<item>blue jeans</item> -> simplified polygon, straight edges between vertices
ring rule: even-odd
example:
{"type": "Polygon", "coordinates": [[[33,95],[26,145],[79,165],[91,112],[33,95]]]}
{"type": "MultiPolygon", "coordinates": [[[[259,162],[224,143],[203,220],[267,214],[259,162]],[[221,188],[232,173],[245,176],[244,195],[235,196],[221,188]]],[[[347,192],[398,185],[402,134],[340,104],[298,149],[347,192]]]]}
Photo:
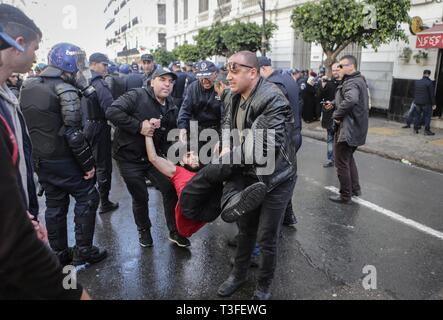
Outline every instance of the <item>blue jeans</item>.
{"type": "Polygon", "coordinates": [[[333,129],[327,129],[327,159],[330,161],[334,161],[334,139],[335,133],[333,129]]]}

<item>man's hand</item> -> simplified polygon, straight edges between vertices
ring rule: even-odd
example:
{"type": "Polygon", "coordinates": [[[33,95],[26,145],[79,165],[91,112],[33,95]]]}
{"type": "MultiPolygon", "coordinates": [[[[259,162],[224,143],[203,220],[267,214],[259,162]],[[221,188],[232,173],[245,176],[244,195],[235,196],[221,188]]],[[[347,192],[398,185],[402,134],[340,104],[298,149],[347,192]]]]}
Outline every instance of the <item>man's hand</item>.
{"type": "Polygon", "coordinates": [[[140,134],[147,137],[149,136],[150,132],[153,132],[151,131],[156,129],[155,128],[151,123],[149,120],[145,120],[142,124],[142,128],[140,134]]]}
{"type": "Polygon", "coordinates": [[[179,138],[181,143],[183,144],[187,144],[187,131],[186,129],[182,129],[180,130],[180,134],[179,138]]]}
{"type": "Polygon", "coordinates": [[[434,106],[433,104],[432,109],[434,112],[437,108],[437,106],[435,105],[434,106]]]}
{"type": "Polygon", "coordinates": [[[150,124],[156,129],[162,128],[161,127],[161,120],[159,119],[154,119],[154,118],[150,120],[150,124]]]}
{"type": "Polygon", "coordinates": [[[93,168],[93,169],[85,174],[84,179],[85,180],[92,180],[90,179],[94,178],[95,174],[95,168],[93,168]]]}
{"type": "Polygon", "coordinates": [[[329,101],[328,100],[324,106],[325,110],[329,110],[328,111],[334,108],[334,104],[333,106],[332,102],[329,101]]]}
{"type": "Polygon", "coordinates": [[[35,230],[37,236],[39,240],[40,240],[46,244],[48,244],[49,243],[47,230],[46,229],[40,222],[34,220],[34,216],[32,216],[28,211],[28,216],[31,221],[35,230]]]}

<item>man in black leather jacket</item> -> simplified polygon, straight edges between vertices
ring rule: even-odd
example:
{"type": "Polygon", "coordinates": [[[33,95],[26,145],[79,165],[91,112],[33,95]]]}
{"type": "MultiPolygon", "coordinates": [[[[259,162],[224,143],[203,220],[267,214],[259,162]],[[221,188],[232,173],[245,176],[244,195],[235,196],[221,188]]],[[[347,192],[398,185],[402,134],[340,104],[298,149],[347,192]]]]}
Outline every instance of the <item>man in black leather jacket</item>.
{"type": "Polygon", "coordinates": [[[154,246],[150,230],[152,226],[149,216],[148,199],[148,192],[146,182],[147,178],[159,189],[163,196],[164,212],[168,228],[170,232],[169,240],[181,247],[190,247],[190,241],[177,232],[175,216],[175,209],[178,199],[174,186],[168,178],[162,174],[149,162],[145,145],[145,138],[151,127],[149,120],[154,119],[161,119],[161,128],[157,130],[153,138],[158,154],[165,157],[171,144],[167,140],[167,136],[170,130],[175,129],[178,110],[170,97],[176,77],[175,73],[162,69],[157,69],[154,74],[149,87],[133,89],[116,100],[106,111],[106,116],[117,128],[114,138],[113,155],[118,164],[122,176],[133,199],[133,212],[139,235],[139,244],[144,248],[154,246]]]}
{"type": "Polygon", "coordinates": [[[278,236],[285,211],[294,189],[296,174],[295,130],[294,119],[291,108],[288,101],[278,87],[260,77],[258,60],[255,53],[244,51],[236,54],[229,59],[228,66],[228,79],[230,83],[231,91],[223,97],[226,113],[224,119],[223,129],[238,129],[241,137],[246,133],[245,129],[252,129],[252,144],[244,142],[242,138],[241,144],[233,147],[234,154],[240,148],[241,161],[244,166],[242,174],[225,186],[222,206],[240,189],[259,181],[264,182],[269,189],[261,207],[253,212],[240,218],[238,222],[239,229],[238,244],[233,270],[228,278],[219,288],[218,294],[223,297],[230,296],[246,282],[248,269],[251,257],[257,241],[261,249],[261,264],[257,275],[258,284],[253,299],[270,299],[271,295],[270,290],[276,265],[276,261],[278,236]],[[266,140],[259,136],[260,130],[265,132],[266,140]],[[270,166],[271,170],[264,169],[264,164],[266,159],[266,166],[270,166]],[[260,150],[265,152],[260,156],[260,150]]]}

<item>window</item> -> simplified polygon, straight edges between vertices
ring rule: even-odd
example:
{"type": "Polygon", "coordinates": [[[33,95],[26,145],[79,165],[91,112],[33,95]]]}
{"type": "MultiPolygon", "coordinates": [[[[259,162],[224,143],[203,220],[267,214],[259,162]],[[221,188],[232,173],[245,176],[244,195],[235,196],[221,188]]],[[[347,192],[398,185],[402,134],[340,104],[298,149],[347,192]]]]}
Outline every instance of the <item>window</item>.
{"type": "Polygon", "coordinates": [[[199,0],[199,13],[207,12],[209,8],[209,0],[199,0]]]}
{"type": "Polygon", "coordinates": [[[159,33],[158,36],[158,41],[160,48],[165,49],[166,49],[166,33],[159,33]]]}
{"type": "Polygon", "coordinates": [[[188,0],[184,0],[184,20],[188,20],[188,0]]]}
{"type": "Polygon", "coordinates": [[[178,0],[174,0],[174,21],[176,25],[178,22],[178,0]]]}
{"type": "Polygon", "coordinates": [[[227,4],[231,2],[231,0],[218,0],[218,4],[221,6],[222,5],[227,4]]]}
{"type": "Polygon", "coordinates": [[[163,25],[167,24],[166,23],[166,5],[164,4],[158,4],[158,24],[163,25]]]}

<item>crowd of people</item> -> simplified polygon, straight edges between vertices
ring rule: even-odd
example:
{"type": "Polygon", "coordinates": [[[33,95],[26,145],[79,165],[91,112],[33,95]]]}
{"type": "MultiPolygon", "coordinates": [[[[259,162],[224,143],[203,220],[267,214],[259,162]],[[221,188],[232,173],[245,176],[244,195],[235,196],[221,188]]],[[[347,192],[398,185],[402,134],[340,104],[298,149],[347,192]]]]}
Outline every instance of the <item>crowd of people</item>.
{"type": "Polygon", "coordinates": [[[266,300],[271,299],[271,288],[276,268],[278,240],[282,225],[295,227],[297,221],[292,204],[297,177],[297,155],[302,145],[302,119],[308,122],[321,118],[328,135],[328,166],[336,165],[341,187],[340,196],[330,198],[335,202],[348,204],[353,196],[362,194],[353,153],[365,142],[368,129],[369,101],[366,80],[357,70],[357,60],[352,56],[345,56],[332,67],[333,78],[328,80],[321,69],[320,77],[297,70],[284,71],[275,69],[271,59],[244,50],[232,55],[222,69],[206,60],[186,64],[184,71],[179,61],[172,61],[168,68],[158,65],[151,54],[143,54],[141,69],[138,63],[118,65],[101,52],[88,55],[78,46],[66,42],[52,46],[46,65],[40,64],[29,74],[43,33],[33,21],[17,8],[0,3],[1,50],[0,73],[0,298],[90,299],[80,285],[74,291],[62,288],[62,266],[99,263],[108,257],[107,250],[94,245],[96,215],[119,210],[119,204],[110,200],[113,166],[115,162],[132,199],[132,210],[141,248],[149,248],[155,245],[151,230],[148,187],[152,184],[162,193],[164,215],[171,243],[182,248],[191,247],[190,237],[207,224],[219,218],[238,227],[238,233],[233,242],[237,248],[231,273],[218,289],[218,296],[230,297],[245,283],[253,259],[259,254],[257,281],[253,299],[266,300]],[[212,130],[221,139],[209,152],[219,162],[203,163],[201,153],[204,147],[200,142],[193,148],[192,126],[195,122],[199,135],[212,130]],[[75,247],[68,246],[67,218],[71,196],[74,200],[75,247]],[[39,213],[38,195],[44,193],[46,204],[43,226],[39,213]],[[256,154],[258,149],[264,149],[266,163],[273,162],[273,171],[264,173],[263,157],[256,154]],[[181,156],[177,162],[170,159],[170,150],[178,143],[181,156]],[[238,133],[237,137],[223,135],[225,131],[238,133]],[[173,130],[177,130],[176,139],[169,139],[173,130]],[[20,75],[29,73],[22,81],[20,75]]]}

